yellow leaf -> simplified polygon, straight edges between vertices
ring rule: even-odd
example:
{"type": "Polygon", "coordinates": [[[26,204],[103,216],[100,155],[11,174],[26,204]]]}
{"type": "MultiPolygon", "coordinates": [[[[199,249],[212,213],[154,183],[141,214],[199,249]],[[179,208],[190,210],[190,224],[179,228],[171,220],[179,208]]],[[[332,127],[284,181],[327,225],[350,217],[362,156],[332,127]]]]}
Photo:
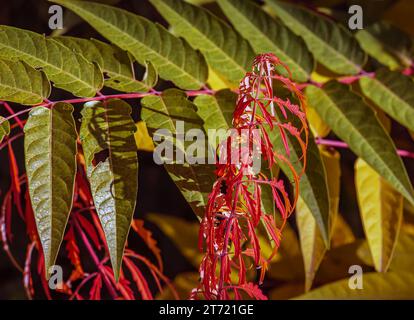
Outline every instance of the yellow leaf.
{"type": "Polygon", "coordinates": [[[213,69],[209,68],[209,72],[208,76],[207,83],[211,88],[211,89],[216,90],[229,89],[227,88],[233,89],[235,88],[233,84],[233,86],[214,71],[213,69]]]}
{"type": "MultiPolygon", "coordinates": [[[[300,196],[299,198],[296,211],[296,218],[300,237],[300,241],[305,269],[305,289],[307,292],[311,288],[313,280],[327,249],[325,245],[321,234],[312,213],[304,202],[300,196]]],[[[332,224],[336,219],[338,213],[340,186],[340,156],[338,152],[334,150],[331,150],[323,146],[319,146],[319,148],[327,175],[328,192],[330,201],[330,216],[331,230],[332,228],[332,224]]]]}
{"type": "Polygon", "coordinates": [[[139,150],[153,152],[154,150],[154,146],[152,138],[149,135],[147,127],[144,121],[140,121],[136,123],[136,125],[137,129],[134,135],[138,151],[139,150]]]}
{"type": "Polygon", "coordinates": [[[369,247],[373,258],[376,270],[380,272],[385,272],[388,268],[391,261],[401,224],[403,213],[403,198],[401,194],[396,191],[366,163],[362,159],[358,159],[355,166],[355,179],[357,195],[360,213],[369,247]]]}
{"type": "Polygon", "coordinates": [[[349,285],[349,279],[341,280],[318,288],[296,298],[297,299],[308,299],[312,300],[327,299],[414,299],[414,274],[411,272],[401,272],[397,273],[389,272],[387,273],[371,273],[363,274],[363,289],[351,289],[349,285]]]}

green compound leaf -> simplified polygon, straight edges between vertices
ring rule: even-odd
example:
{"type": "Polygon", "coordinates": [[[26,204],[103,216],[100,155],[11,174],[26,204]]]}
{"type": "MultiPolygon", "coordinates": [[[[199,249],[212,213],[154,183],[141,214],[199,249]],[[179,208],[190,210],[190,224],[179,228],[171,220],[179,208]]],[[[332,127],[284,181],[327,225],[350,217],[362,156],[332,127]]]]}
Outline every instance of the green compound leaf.
{"type": "Polygon", "coordinates": [[[366,61],[366,55],[361,49],[358,43],[348,31],[342,26],[320,15],[302,7],[275,0],[265,0],[277,15],[285,24],[289,28],[295,33],[303,38],[312,53],[317,61],[329,69],[339,74],[351,75],[359,73],[366,61]]]}
{"type": "Polygon", "coordinates": [[[104,85],[122,92],[146,92],[155,86],[157,79],[157,74],[152,64],[148,62],[145,74],[142,80],[137,80],[134,73],[133,63],[128,53],[115,46],[93,39],[92,40],[63,36],[53,38],[85,57],[89,61],[95,62],[99,65],[106,76],[104,85]]]}
{"type": "Polygon", "coordinates": [[[134,136],[136,127],[131,115],[131,106],[122,100],[112,99],[103,102],[95,101],[86,103],[82,113],[82,120],[80,136],[85,156],[88,177],[96,209],[104,231],[116,281],[119,277],[119,273],[122,263],[123,254],[135,207],[138,188],[138,161],[134,136]]]}
{"type": "Polygon", "coordinates": [[[44,253],[46,276],[48,277],[49,268],[54,265],[63,237],[69,214],[71,210],[74,190],[74,183],[76,171],[77,134],[74,119],[72,115],[73,105],[65,103],[57,103],[49,109],[45,107],[36,107],[31,111],[24,129],[25,135],[24,144],[26,173],[27,171],[29,193],[39,236],[44,253]]]}
{"type": "Polygon", "coordinates": [[[0,117],[0,143],[3,141],[4,137],[5,137],[10,134],[10,124],[8,120],[1,116],[0,117]]]}
{"type": "Polygon", "coordinates": [[[93,97],[102,88],[103,82],[103,77],[101,72],[97,66],[87,61],[86,59],[55,40],[47,38],[43,35],[30,31],[7,26],[0,26],[0,58],[8,60],[22,60],[32,67],[37,69],[40,68],[54,84],[54,86],[70,92],[77,96],[84,97],[93,97]]]}
{"type": "Polygon", "coordinates": [[[199,95],[194,99],[194,103],[197,107],[197,112],[199,116],[203,119],[204,123],[204,128],[207,132],[210,129],[214,129],[218,130],[222,129],[227,130],[232,127],[233,115],[237,99],[237,94],[228,89],[224,89],[217,92],[213,95],[199,95]]]}
{"type": "Polygon", "coordinates": [[[49,97],[51,89],[50,84],[46,76],[42,72],[35,69],[23,62],[17,61],[12,61],[0,60],[0,99],[6,101],[14,102],[25,105],[35,105],[42,102],[49,97]]]}
{"type": "MultiPolygon", "coordinates": [[[[262,11],[260,7],[252,2],[243,0],[218,0],[218,3],[235,28],[243,37],[249,41],[256,54],[268,52],[272,52],[284,62],[289,68],[292,74],[292,79],[299,82],[304,82],[308,80],[314,67],[314,60],[303,39],[296,35],[277,20],[273,19],[268,13],[262,11]]],[[[285,76],[289,75],[284,68],[277,68],[278,72],[285,76]]]]}
{"type": "Polygon", "coordinates": [[[172,81],[179,87],[183,89],[199,89],[206,82],[208,70],[204,59],[200,53],[194,50],[184,41],[174,36],[161,26],[150,21],[142,17],[118,8],[102,4],[84,1],[70,0],[53,0],[53,2],[60,4],[75,12],[85,20],[106,38],[119,47],[130,52],[139,63],[145,65],[148,60],[154,65],[161,78],[172,81]]]}
{"type": "Polygon", "coordinates": [[[377,118],[374,111],[367,105],[366,105],[361,97],[351,91],[348,85],[338,83],[334,81],[330,81],[321,88],[310,86],[306,88],[306,95],[310,103],[315,109],[321,117],[332,129],[338,137],[347,143],[352,151],[362,158],[397,190],[403,194],[410,202],[414,203],[413,189],[402,161],[400,157],[398,156],[393,142],[377,118]]]}
{"type": "Polygon", "coordinates": [[[387,66],[392,70],[403,67],[408,67],[413,63],[412,59],[413,49],[413,43],[409,35],[405,34],[404,32],[388,23],[381,21],[358,31],[355,36],[362,48],[371,56],[383,64],[387,66]]]}
{"type": "Polygon", "coordinates": [[[236,86],[249,70],[254,58],[254,52],[246,40],[245,40],[223,21],[215,16],[205,9],[192,5],[181,0],[149,0],[169,23],[172,27],[175,33],[184,38],[189,42],[191,46],[201,51],[204,55],[209,65],[219,74],[223,76],[236,86]]]}
{"type": "Polygon", "coordinates": [[[207,156],[206,143],[202,137],[198,137],[196,143],[190,139],[185,139],[184,135],[191,132],[190,129],[196,129],[203,130],[203,120],[197,115],[195,105],[187,99],[185,92],[175,89],[168,89],[163,92],[161,96],[147,96],[142,99],[143,108],[141,117],[146,123],[150,133],[156,145],[155,154],[163,164],[170,176],[194,211],[197,217],[201,219],[204,215],[209,193],[215,180],[214,169],[214,165],[207,165],[207,156]],[[199,163],[190,164],[186,161],[186,155],[194,154],[190,150],[195,143],[200,150],[204,150],[204,155],[199,153],[198,156],[199,163]]]}
{"type": "Polygon", "coordinates": [[[364,94],[373,101],[384,111],[397,121],[409,129],[414,131],[414,83],[411,78],[396,71],[390,71],[384,68],[377,71],[374,78],[368,77],[364,77],[359,80],[359,83],[364,94]]]}

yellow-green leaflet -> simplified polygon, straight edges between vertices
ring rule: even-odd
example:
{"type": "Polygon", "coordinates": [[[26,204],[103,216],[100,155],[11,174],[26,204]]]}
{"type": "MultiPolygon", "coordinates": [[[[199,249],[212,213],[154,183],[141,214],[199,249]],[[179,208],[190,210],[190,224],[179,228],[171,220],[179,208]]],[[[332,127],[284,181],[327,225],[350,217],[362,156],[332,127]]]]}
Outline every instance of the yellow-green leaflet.
{"type": "Polygon", "coordinates": [[[183,89],[198,89],[206,83],[208,69],[203,56],[188,45],[186,41],[176,37],[170,33],[162,26],[154,23],[143,17],[134,14],[122,9],[94,2],[71,0],[53,0],[53,2],[60,4],[75,12],[95,28],[100,33],[106,38],[119,47],[131,53],[140,64],[145,65],[147,61],[152,62],[161,78],[172,81],[179,87],[183,89]]]}
{"type": "Polygon", "coordinates": [[[122,100],[111,99],[103,102],[95,101],[86,103],[82,111],[82,121],[80,134],[87,170],[87,175],[96,209],[104,231],[114,273],[116,281],[119,277],[119,273],[122,263],[123,254],[135,207],[138,188],[138,160],[134,134],[136,127],[131,115],[131,106],[122,100]]]}
{"type": "Polygon", "coordinates": [[[0,60],[0,100],[14,102],[25,105],[35,105],[40,103],[49,97],[51,89],[50,84],[44,73],[33,68],[23,62],[17,61],[0,60]]]}
{"type": "Polygon", "coordinates": [[[103,87],[103,75],[98,67],[62,44],[52,39],[31,31],[16,28],[8,26],[0,26],[0,58],[14,61],[18,60],[22,60],[34,68],[42,68],[43,71],[54,84],[54,86],[68,91],[76,96],[85,97],[92,97],[103,87]]]}
{"type": "Polygon", "coordinates": [[[49,109],[45,107],[37,107],[30,111],[28,120],[24,128],[25,136],[24,142],[25,162],[30,197],[39,236],[44,251],[46,277],[50,268],[55,262],[63,237],[69,214],[72,207],[72,203],[76,170],[77,135],[74,120],[72,115],[73,106],[66,103],[56,103],[49,109]]]}

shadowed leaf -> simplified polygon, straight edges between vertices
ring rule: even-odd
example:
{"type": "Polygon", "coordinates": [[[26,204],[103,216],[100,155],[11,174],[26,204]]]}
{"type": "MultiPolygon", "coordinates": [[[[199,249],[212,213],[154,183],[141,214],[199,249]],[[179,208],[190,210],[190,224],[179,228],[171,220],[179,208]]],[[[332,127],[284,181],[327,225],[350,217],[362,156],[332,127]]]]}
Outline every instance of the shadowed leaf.
{"type": "Polygon", "coordinates": [[[409,129],[414,131],[414,83],[411,78],[395,71],[390,71],[384,68],[377,71],[374,78],[368,77],[364,77],[359,80],[360,85],[364,94],[373,101],[384,111],[397,121],[409,129]]]}
{"type": "Polygon", "coordinates": [[[352,151],[365,160],[368,164],[391,184],[396,189],[404,195],[410,202],[414,203],[413,189],[402,161],[397,154],[396,149],[390,137],[386,132],[376,116],[374,111],[367,105],[366,105],[361,97],[350,90],[349,86],[332,81],[330,81],[321,88],[310,86],[306,88],[306,95],[309,101],[324,121],[330,126],[337,136],[347,143],[352,151]]]}
{"type": "Polygon", "coordinates": [[[115,279],[118,279],[125,245],[129,231],[135,207],[138,188],[138,161],[134,134],[136,127],[131,115],[131,106],[122,100],[111,99],[103,102],[95,101],[86,103],[82,111],[82,122],[80,136],[84,152],[88,179],[90,184],[95,206],[103,228],[112,263],[115,279]]]}

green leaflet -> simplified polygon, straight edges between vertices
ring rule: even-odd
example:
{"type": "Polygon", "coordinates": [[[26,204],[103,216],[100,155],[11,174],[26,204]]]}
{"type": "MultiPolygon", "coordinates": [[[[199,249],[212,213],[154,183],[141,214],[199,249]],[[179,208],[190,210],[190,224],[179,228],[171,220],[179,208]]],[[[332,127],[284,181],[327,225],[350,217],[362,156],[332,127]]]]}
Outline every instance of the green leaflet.
{"type": "Polygon", "coordinates": [[[368,77],[364,77],[359,80],[360,85],[364,94],[378,105],[384,111],[397,121],[409,129],[414,131],[414,83],[411,78],[396,71],[389,71],[388,69],[382,68],[377,71],[374,78],[368,77]]]}
{"type": "Polygon", "coordinates": [[[4,137],[10,134],[10,124],[8,120],[1,116],[0,117],[0,143],[3,141],[4,137]]]}
{"type": "Polygon", "coordinates": [[[42,102],[49,97],[51,89],[50,84],[46,76],[42,72],[32,68],[24,62],[0,60],[0,98],[1,100],[14,102],[25,105],[35,105],[42,102]]]}
{"type": "Polygon", "coordinates": [[[368,54],[393,70],[402,67],[406,67],[412,65],[413,44],[411,38],[401,30],[384,21],[381,21],[358,31],[355,36],[361,46],[368,54]]]}
{"type": "Polygon", "coordinates": [[[203,164],[201,162],[206,162],[206,143],[201,136],[198,142],[188,141],[184,141],[184,134],[189,132],[192,129],[202,129],[203,125],[203,120],[196,114],[196,108],[192,102],[188,100],[185,92],[175,89],[168,89],[163,92],[161,96],[147,96],[142,99],[142,103],[143,107],[141,117],[145,121],[156,146],[155,152],[157,156],[162,156],[163,163],[170,176],[194,211],[198,218],[203,218],[208,197],[208,195],[211,191],[215,178],[213,165],[203,164]],[[185,153],[190,154],[191,147],[198,147],[201,153],[204,149],[204,154],[198,153],[200,162],[195,164],[190,164],[185,161],[185,153]],[[161,131],[155,131],[158,129],[164,129],[161,131]]]}
{"type": "Polygon", "coordinates": [[[117,8],[102,4],[84,1],[70,0],[53,0],[53,2],[60,4],[75,12],[90,24],[106,38],[121,48],[131,53],[140,64],[145,65],[148,60],[154,65],[161,78],[172,81],[179,87],[183,89],[198,89],[206,82],[208,70],[204,59],[200,53],[194,50],[184,41],[174,36],[161,26],[153,23],[145,18],[117,8]]]}
{"type": "MultiPolygon", "coordinates": [[[[194,99],[194,103],[197,107],[197,112],[204,122],[204,128],[207,132],[210,129],[215,129],[217,130],[222,129],[227,130],[232,127],[233,114],[237,98],[237,94],[227,89],[216,92],[214,96],[212,95],[199,95],[194,99]]],[[[216,147],[217,145],[213,146],[216,147]]]]}
{"type": "Polygon", "coordinates": [[[245,75],[246,71],[250,70],[254,57],[254,53],[248,42],[235,32],[224,22],[212,14],[208,11],[180,0],[149,0],[158,10],[173,28],[175,33],[184,38],[189,42],[191,46],[201,51],[204,55],[209,65],[218,73],[225,77],[232,83],[237,85],[245,75]]]}
{"type": "Polygon", "coordinates": [[[358,199],[359,209],[367,240],[377,272],[386,272],[391,262],[403,218],[403,196],[391,186],[381,177],[362,159],[357,159],[355,166],[355,182],[358,199]]]}
{"type": "Polygon", "coordinates": [[[414,203],[413,189],[402,161],[397,154],[393,142],[377,118],[374,111],[367,105],[366,105],[361,97],[350,90],[349,86],[334,81],[330,81],[321,88],[310,86],[306,88],[306,95],[310,103],[315,109],[321,117],[332,129],[336,135],[348,144],[352,151],[362,158],[376,171],[409,200],[410,202],[414,203]]]}
{"type": "Polygon", "coordinates": [[[94,101],[86,103],[82,113],[82,121],[80,136],[85,156],[88,177],[96,209],[104,231],[110,255],[115,278],[118,279],[122,261],[124,249],[135,207],[138,188],[138,162],[134,134],[136,127],[131,115],[131,107],[126,102],[116,99],[111,99],[104,102],[94,101]]]}
{"type": "Polygon", "coordinates": [[[103,77],[98,67],[91,63],[81,56],[55,40],[47,38],[43,35],[30,31],[7,26],[0,26],[0,58],[11,60],[22,60],[34,68],[41,68],[56,87],[66,90],[77,96],[84,97],[93,97],[102,88],[103,82],[103,77]]]}
{"type": "MultiPolygon", "coordinates": [[[[307,81],[314,67],[314,62],[313,57],[302,38],[296,35],[277,20],[273,19],[268,13],[262,11],[260,7],[252,2],[243,0],[218,0],[218,3],[235,28],[244,38],[248,40],[256,53],[272,52],[284,62],[289,68],[292,74],[292,79],[299,82],[303,82],[307,81]]],[[[277,69],[283,76],[289,76],[283,67],[277,69]]]]}
{"type": "Polygon", "coordinates": [[[55,264],[56,259],[63,237],[69,214],[71,210],[74,190],[74,183],[76,171],[77,134],[72,114],[73,106],[66,103],[55,103],[51,109],[44,107],[35,107],[31,112],[24,128],[25,136],[24,143],[26,172],[27,172],[29,192],[39,236],[44,251],[46,276],[48,277],[49,267],[55,264]]]}
{"type": "Polygon", "coordinates": [[[360,72],[366,61],[366,55],[361,49],[358,43],[344,27],[318,14],[298,6],[275,0],[265,0],[269,5],[286,25],[289,28],[295,33],[303,38],[317,61],[329,69],[340,74],[356,74],[360,72]]]}
{"type": "MultiPolygon", "coordinates": [[[[312,214],[312,213],[306,205],[301,197],[299,197],[296,210],[296,218],[305,270],[305,292],[310,290],[315,276],[324,257],[327,249],[320,231],[312,214]]],[[[327,175],[327,184],[330,203],[330,217],[329,221],[331,234],[333,233],[333,225],[338,215],[340,188],[340,154],[336,151],[331,151],[326,148],[319,146],[321,156],[327,175]]]]}
{"type": "MultiPolygon", "coordinates": [[[[307,161],[306,170],[301,179],[299,185],[300,188],[299,193],[304,202],[312,213],[321,232],[322,237],[325,242],[326,247],[329,247],[329,200],[326,174],[320,153],[313,136],[309,131],[309,140],[307,152],[307,161]]],[[[302,154],[300,145],[293,136],[286,134],[288,141],[291,150],[289,160],[296,171],[301,172],[303,168],[300,158],[302,154]]],[[[282,154],[286,153],[282,138],[277,128],[273,128],[274,132],[269,132],[269,136],[276,151],[282,154]]],[[[281,169],[288,177],[292,177],[291,169],[284,163],[279,163],[281,169]]],[[[291,122],[294,126],[299,127],[298,119],[290,115],[288,119],[283,121],[291,122]]],[[[283,117],[278,109],[279,117],[283,117]]]]}
{"type": "Polygon", "coordinates": [[[412,272],[404,272],[372,273],[364,273],[363,278],[363,290],[351,289],[349,285],[351,279],[346,279],[334,282],[320,287],[294,299],[318,300],[323,299],[337,299],[346,300],[350,299],[354,300],[369,299],[386,299],[414,299],[414,293],[412,289],[414,285],[414,277],[412,272]]]}
{"type": "Polygon", "coordinates": [[[151,63],[147,63],[146,73],[141,81],[136,79],[134,74],[133,63],[128,53],[116,47],[116,46],[107,44],[98,40],[92,39],[91,40],[64,36],[56,37],[54,39],[62,43],[68,47],[83,55],[87,60],[97,63],[106,75],[105,85],[121,92],[146,92],[155,86],[157,79],[157,74],[151,63]]]}

